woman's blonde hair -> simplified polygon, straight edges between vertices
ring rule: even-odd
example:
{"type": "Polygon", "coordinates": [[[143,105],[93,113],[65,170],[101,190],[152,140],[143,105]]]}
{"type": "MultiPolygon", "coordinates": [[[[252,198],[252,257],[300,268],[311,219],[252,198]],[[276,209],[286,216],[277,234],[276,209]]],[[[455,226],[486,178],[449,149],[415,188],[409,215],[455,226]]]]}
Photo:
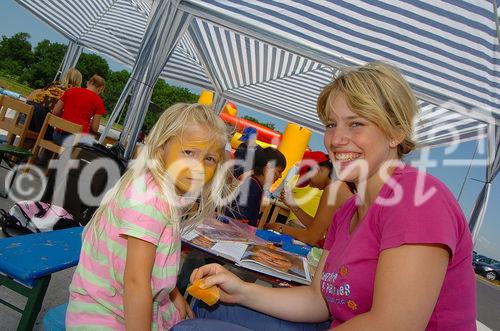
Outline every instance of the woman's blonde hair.
{"type": "Polygon", "coordinates": [[[227,131],[224,123],[214,110],[204,105],[179,103],[172,106],[165,110],[147,137],[145,145],[130,167],[114,187],[105,195],[101,204],[93,216],[87,228],[94,230],[95,239],[99,237],[103,225],[101,220],[113,201],[123,201],[125,192],[129,186],[133,185],[133,181],[145,175],[149,172],[155,183],[159,188],[162,196],[169,208],[167,217],[175,224],[180,226],[183,232],[189,231],[206,217],[213,216],[217,210],[223,207],[224,202],[222,197],[229,195],[232,188],[227,183],[227,170],[224,164],[224,147],[227,141],[227,131]],[[199,125],[212,135],[209,140],[219,143],[221,148],[221,154],[218,160],[215,173],[211,181],[206,184],[196,202],[179,211],[179,198],[174,189],[175,178],[170,178],[166,168],[165,157],[165,146],[173,137],[181,137],[187,127],[199,125]]]}
{"type": "Polygon", "coordinates": [[[61,85],[66,89],[72,87],[81,87],[82,79],[82,75],[78,70],[74,68],[70,68],[65,74],[62,80],[61,81],[61,85]]]}
{"type": "Polygon", "coordinates": [[[409,85],[397,69],[387,64],[376,61],[360,67],[346,70],[332,82],[323,89],[318,98],[317,111],[319,117],[323,123],[327,123],[332,101],[339,94],[344,95],[347,104],[351,111],[376,124],[384,133],[390,139],[404,136],[397,148],[399,158],[415,149],[416,144],[412,138],[413,132],[413,121],[418,112],[416,99],[409,85]]]}

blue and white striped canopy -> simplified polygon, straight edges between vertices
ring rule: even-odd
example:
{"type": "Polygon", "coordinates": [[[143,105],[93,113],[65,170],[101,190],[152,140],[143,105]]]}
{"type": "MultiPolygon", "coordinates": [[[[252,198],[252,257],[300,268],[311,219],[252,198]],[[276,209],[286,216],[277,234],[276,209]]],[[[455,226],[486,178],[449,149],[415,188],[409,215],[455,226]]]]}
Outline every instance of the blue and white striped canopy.
{"type": "MultiPolygon", "coordinates": [[[[315,112],[316,99],[321,88],[333,78],[339,68],[380,60],[394,64],[401,69],[418,96],[422,111],[417,124],[416,138],[423,145],[439,145],[451,143],[455,139],[476,139],[486,136],[491,125],[498,125],[500,120],[499,51],[498,18],[493,1],[414,0],[402,1],[393,0],[337,1],[313,0],[292,1],[262,0],[170,0],[180,9],[193,15],[194,19],[180,40],[162,73],[162,77],[214,90],[222,97],[266,113],[320,131],[324,129],[315,112]]],[[[153,0],[89,0],[69,1],[47,0],[14,0],[75,43],[108,55],[125,64],[134,65],[148,22],[153,0]]]]}

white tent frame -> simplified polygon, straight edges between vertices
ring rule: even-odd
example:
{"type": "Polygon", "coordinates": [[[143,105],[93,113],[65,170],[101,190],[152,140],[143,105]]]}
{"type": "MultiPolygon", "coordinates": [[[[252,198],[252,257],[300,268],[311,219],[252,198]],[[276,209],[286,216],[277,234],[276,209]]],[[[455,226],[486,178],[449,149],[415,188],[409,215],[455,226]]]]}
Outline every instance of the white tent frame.
{"type": "MultiPolygon", "coordinates": [[[[177,12],[184,12],[189,17],[193,16],[271,45],[288,51],[321,64],[337,69],[342,67],[362,64],[343,57],[339,57],[285,37],[249,23],[206,5],[200,0],[170,0],[177,12]]],[[[471,215],[470,226],[476,239],[483,220],[492,182],[499,170],[500,124],[500,112],[496,110],[485,111],[463,101],[455,100],[459,105],[450,110],[485,124],[487,128],[488,152],[488,163],[485,183],[471,215]]],[[[141,92],[141,86],[151,86],[159,78],[161,71],[148,72],[152,66],[157,68],[159,61],[151,61],[151,57],[141,57],[142,52],[150,52],[149,47],[155,47],[143,41],[134,65],[133,73],[114,111],[103,136],[105,136],[124,103],[126,97],[131,90],[137,90],[133,95],[140,95],[136,101],[132,102],[130,109],[138,109],[126,123],[121,142],[130,141],[135,141],[138,134],[138,129],[142,123],[147,107],[142,107],[149,102],[150,92],[141,92]],[[135,75],[136,70],[143,71],[143,75],[135,75]]],[[[255,107],[262,110],[267,109],[270,115],[289,121],[296,121],[296,119],[282,113],[277,109],[247,98],[231,91],[224,90],[213,72],[213,65],[210,60],[201,50],[199,37],[194,29],[188,28],[188,33],[193,41],[199,58],[217,94],[217,107],[220,108],[225,100],[231,100],[255,107]]],[[[424,87],[414,85],[415,94],[421,100],[434,104],[440,104],[450,98],[439,93],[424,87]]],[[[152,19],[145,34],[145,39],[159,37],[158,29],[152,19]]],[[[495,15],[497,42],[500,38],[496,0],[494,0],[492,9],[495,15]]],[[[150,17],[154,16],[157,10],[165,10],[157,1],[153,3],[150,17]]],[[[170,31],[179,31],[179,25],[184,23],[178,20],[171,23],[170,31]]],[[[175,46],[178,39],[176,34],[168,47],[167,53],[171,52],[175,46]]],[[[133,145],[128,143],[126,157],[130,156],[133,145]]],[[[323,131],[323,127],[313,125],[312,129],[319,132],[323,131]]],[[[129,0],[136,4],[146,0],[129,0]]],[[[26,0],[15,0],[24,5],[26,0]]],[[[72,40],[74,44],[79,45],[79,40],[72,40]]]]}

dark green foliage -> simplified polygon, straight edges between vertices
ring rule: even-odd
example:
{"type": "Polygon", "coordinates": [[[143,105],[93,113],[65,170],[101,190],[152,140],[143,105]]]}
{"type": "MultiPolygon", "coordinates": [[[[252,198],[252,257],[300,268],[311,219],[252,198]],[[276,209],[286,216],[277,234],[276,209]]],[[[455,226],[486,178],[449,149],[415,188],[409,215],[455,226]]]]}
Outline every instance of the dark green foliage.
{"type": "Polygon", "coordinates": [[[85,86],[87,80],[88,80],[95,74],[103,77],[106,81],[110,73],[110,70],[107,61],[103,58],[96,54],[92,54],[82,53],[75,68],[81,72],[83,79],[82,85],[85,86]]]}
{"type": "Polygon", "coordinates": [[[27,33],[20,32],[10,37],[2,36],[0,43],[0,71],[11,76],[18,76],[22,75],[24,69],[26,68],[34,62],[34,57],[32,51],[32,47],[29,41],[30,35],[27,33]]]}
{"type": "Polygon", "coordinates": [[[53,43],[45,39],[36,46],[33,54],[34,58],[34,62],[31,66],[27,67],[20,79],[23,82],[27,82],[32,88],[43,88],[53,81],[63,59],[67,48],[67,46],[59,43],[53,43]]]}
{"type": "Polygon", "coordinates": [[[108,114],[112,114],[111,113],[130,75],[127,71],[124,70],[120,71],[110,71],[106,80],[106,87],[104,91],[101,95],[105,105],[108,114]]]}
{"type": "Polygon", "coordinates": [[[251,116],[246,115],[246,116],[241,117],[247,120],[251,121],[266,127],[272,130],[275,130],[275,126],[274,123],[270,122],[260,122],[255,118],[251,116]]]}

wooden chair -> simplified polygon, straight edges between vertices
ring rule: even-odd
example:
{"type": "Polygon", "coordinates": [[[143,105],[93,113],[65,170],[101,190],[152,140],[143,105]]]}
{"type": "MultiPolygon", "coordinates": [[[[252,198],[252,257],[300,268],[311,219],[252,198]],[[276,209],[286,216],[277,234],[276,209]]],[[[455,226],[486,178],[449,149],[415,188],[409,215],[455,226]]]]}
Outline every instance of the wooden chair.
{"type": "Polygon", "coordinates": [[[41,149],[44,149],[59,155],[63,153],[64,147],[58,145],[52,141],[44,138],[46,132],[48,127],[51,126],[64,132],[68,133],[73,134],[74,138],[74,144],[78,143],[80,136],[82,132],[82,125],[76,124],[49,113],[46,117],[44,123],[36,141],[34,147],[32,151],[33,156],[28,160],[28,169],[31,164],[33,164],[41,149]]]}
{"type": "Polygon", "coordinates": [[[34,110],[33,106],[27,104],[21,101],[5,96],[0,96],[0,129],[7,131],[7,144],[22,148],[26,138],[36,139],[38,137],[38,133],[30,130],[29,129],[34,110]],[[14,117],[7,117],[9,108],[14,112],[14,117]],[[15,145],[14,145],[16,137],[20,137],[15,145]],[[21,120],[23,116],[20,115],[24,115],[24,122],[21,120]]]}

